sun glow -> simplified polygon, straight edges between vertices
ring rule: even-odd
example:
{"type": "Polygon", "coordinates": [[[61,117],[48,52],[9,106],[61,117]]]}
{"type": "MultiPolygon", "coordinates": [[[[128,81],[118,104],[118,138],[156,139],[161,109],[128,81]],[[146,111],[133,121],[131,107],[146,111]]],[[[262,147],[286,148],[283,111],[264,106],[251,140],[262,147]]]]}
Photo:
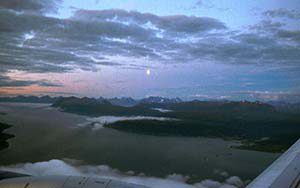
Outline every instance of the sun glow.
{"type": "Polygon", "coordinates": [[[150,69],[147,69],[146,71],[146,75],[148,75],[148,77],[151,73],[150,69]]]}

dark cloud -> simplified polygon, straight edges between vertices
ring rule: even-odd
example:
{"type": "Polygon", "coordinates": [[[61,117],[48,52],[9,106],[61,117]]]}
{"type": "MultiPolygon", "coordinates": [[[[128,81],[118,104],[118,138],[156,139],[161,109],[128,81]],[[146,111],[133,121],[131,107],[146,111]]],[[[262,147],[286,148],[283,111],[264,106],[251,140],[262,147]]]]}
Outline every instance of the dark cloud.
{"type": "Polygon", "coordinates": [[[278,37],[286,39],[293,41],[295,41],[300,42],[300,30],[279,30],[277,34],[278,34],[278,37]]]}
{"type": "MultiPolygon", "coordinates": [[[[7,10],[7,6],[0,10],[0,74],[5,73],[10,70],[45,73],[52,72],[65,72],[77,69],[96,71],[101,66],[115,66],[128,69],[144,68],[146,60],[152,63],[172,64],[177,63],[200,63],[204,61],[238,64],[270,64],[275,63],[284,66],[291,64],[299,66],[300,53],[299,36],[299,31],[285,29],[283,23],[270,21],[263,21],[250,27],[245,31],[231,31],[221,22],[212,18],[179,15],[169,16],[160,16],[133,11],[115,10],[92,11],[88,10],[78,10],[71,19],[59,19],[45,16],[41,14],[19,13],[7,10]]],[[[28,82],[19,82],[10,85],[29,85],[34,83],[28,82]]],[[[13,81],[2,78],[2,83],[8,83],[13,81]]],[[[48,85],[44,83],[39,85],[48,85]]]]}
{"type": "Polygon", "coordinates": [[[215,29],[217,30],[221,29],[225,29],[226,27],[223,23],[213,18],[199,17],[181,15],[169,16],[158,16],[153,14],[147,13],[141,13],[134,11],[128,11],[116,9],[117,10],[104,10],[100,11],[80,10],[75,13],[74,19],[94,21],[102,23],[103,22],[113,22],[122,23],[126,25],[140,25],[138,26],[144,25],[144,28],[157,30],[161,29],[170,32],[196,33],[215,29]]]}
{"type": "Polygon", "coordinates": [[[283,8],[278,9],[270,10],[264,12],[263,14],[266,16],[274,18],[279,17],[283,17],[291,19],[300,19],[300,11],[295,10],[291,10],[283,8]]]}
{"type": "Polygon", "coordinates": [[[11,77],[0,75],[0,87],[22,87],[27,86],[36,85],[44,87],[62,87],[62,84],[50,82],[47,80],[39,80],[35,81],[27,80],[16,80],[9,78],[11,77]]]}
{"type": "Polygon", "coordinates": [[[13,12],[5,11],[0,11],[0,23],[2,30],[0,33],[0,41],[1,43],[0,52],[1,57],[0,62],[1,66],[0,71],[4,72],[7,70],[14,69],[32,72],[62,72],[72,70],[78,68],[86,70],[95,70],[95,65],[99,64],[106,65],[119,65],[118,63],[110,62],[106,59],[98,55],[91,55],[91,52],[98,54],[101,46],[104,46],[98,37],[104,34],[101,26],[96,26],[93,28],[93,24],[78,23],[77,21],[62,20],[38,15],[24,14],[19,15],[13,12]],[[90,32],[86,31],[89,27],[90,32]]]}
{"type": "Polygon", "coordinates": [[[34,84],[35,83],[31,81],[27,81],[13,80],[8,77],[4,76],[3,76],[0,75],[0,87],[16,87],[25,86],[29,86],[34,84]]]}
{"type": "Polygon", "coordinates": [[[15,69],[33,72],[60,72],[67,71],[78,68],[86,70],[96,70],[95,65],[101,65],[120,66],[123,62],[116,62],[104,57],[117,55],[131,57],[148,57],[154,59],[162,59],[161,50],[172,50],[180,45],[174,44],[174,40],[178,33],[183,33],[195,35],[202,35],[210,30],[216,30],[225,28],[224,24],[212,18],[204,18],[181,16],[160,17],[152,14],[143,14],[136,12],[129,12],[118,10],[96,11],[78,11],[72,19],[63,20],[59,19],[30,14],[17,14],[10,11],[2,10],[0,13],[0,26],[2,32],[0,33],[1,51],[1,67],[2,71],[11,69],[15,69]],[[159,37],[161,31],[165,36],[159,37]]]}
{"type": "Polygon", "coordinates": [[[225,8],[219,8],[210,0],[197,0],[194,5],[193,8],[209,8],[207,9],[215,8],[220,11],[223,11],[228,8],[223,9],[225,8]]]}
{"type": "Polygon", "coordinates": [[[64,96],[77,96],[80,94],[71,92],[66,92],[52,91],[46,91],[42,93],[47,94],[53,95],[64,96]]]}
{"type": "Polygon", "coordinates": [[[254,25],[251,25],[249,28],[249,29],[254,30],[260,32],[272,32],[276,31],[282,27],[286,25],[285,24],[281,22],[277,22],[270,20],[263,20],[258,23],[254,25]]]}
{"type": "Polygon", "coordinates": [[[17,11],[26,11],[42,13],[47,12],[52,12],[57,10],[57,7],[61,0],[1,0],[0,3],[0,8],[9,9],[17,11]]]}
{"type": "Polygon", "coordinates": [[[232,34],[226,37],[231,37],[229,38],[217,37],[208,39],[207,38],[198,42],[193,46],[186,48],[186,54],[190,54],[194,59],[198,58],[203,60],[204,58],[208,60],[221,62],[222,63],[245,64],[281,64],[282,66],[289,65],[299,65],[300,52],[300,48],[298,45],[294,45],[291,40],[285,40],[285,38],[280,39],[277,35],[278,31],[266,34],[259,32],[247,33],[243,34],[243,33],[232,34]]]}
{"type": "Polygon", "coordinates": [[[300,92],[296,92],[272,91],[238,91],[240,92],[235,92],[239,95],[246,96],[246,98],[254,100],[267,101],[284,101],[293,103],[295,102],[299,102],[300,98],[300,92]]]}
{"type": "Polygon", "coordinates": [[[35,85],[36,84],[43,87],[63,87],[63,84],[59,83],[49,82],[48,80],[45,79],[41,80],[35,81],[35,85]]]}

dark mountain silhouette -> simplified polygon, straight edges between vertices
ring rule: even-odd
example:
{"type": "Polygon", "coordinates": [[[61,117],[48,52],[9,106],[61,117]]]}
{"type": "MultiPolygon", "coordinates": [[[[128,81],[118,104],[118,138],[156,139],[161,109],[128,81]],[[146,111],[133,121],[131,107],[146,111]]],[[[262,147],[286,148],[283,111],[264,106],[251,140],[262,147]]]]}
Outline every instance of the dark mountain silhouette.
{"type": "Polygon", "coordinates": [[[131,107],[136,105],[140,102],[139,101],[129,97],[123,97],[121,98],[114,98],[108,99],[109,102],[114,105],[126,107],[131,107]]]}
{"type": "Polygon", "coordinates": [[[296,140],[300,137],[300,119],[297,115],[280,111],[273,106],[269,104],[259,102],[239,101],[241,102],[231,101],[190,101],[186,102],[175,100],[162,100],[158,98],[151,98],[148,100],[141,100],[136,106],[127,107],[114,105],[108,100],[101,100],[85,98],[68,97],[70,98],[60,98],[52,106],[59,107],[65,111],[93,116],[109,115],[122,116],[135,116],[139,115],[146,116],[156,116],[169,118],[173,118],[175,121],[141,120],[133,120],[121,121],[105,125],[105,127],[141,134],[146,134],[162,136],[195,136],[218,137],[243,140],[245,144],[243,148],[265,151],[270,151],[279,152],[287,148],[296,140]],[[155,107],[171,110],[166,112],[162,112],[152,109],[155,107]],[[260,138],[269,138],[262,140],[260,138]]]}
{"type": "Polygon", "coordinates": [[[29,97],[20,96],[12,98],[0,98],[0,102],[33,102],[48,103],[53,102],[52,106],[56,107],[68,112],[90,116],[100,116],[104,115],[123,116],[151,116],[171,118],[175,120],[169,121],[147,120],[135,120],[121,121],[114,123],[105,125],[105,127],[142,134],[160,135],[167,136],[198,136],[219,137],[233,139],[239,139],[246,143],[244,147],[257,150],[278,152],[287,147],[300,137],[300,119],[297,113],[299,104],[279,103],[275,105],[260,102],[238,101],[183,101],[177,98],[173,99],[169,99],[161,97],[149,97],[138,101],[131,98],[118,98],[106,99],[102,97],[96,98],[60,97],[51,97],[47,96],[41,97],[29,97]],[[154,110],[158,108],[166,110],[164,111],[154,110]],[[269,138],[261,141],[265,137],[269,138]]]}
{"type": "Polygon", "coordinates": [[[55,107],[59,107],[64,110],[70,112],[81,114],[94,116],[101,115],[119,115],[117,116],[126,115],[159,115],[159,112],[156,111],[151,109],[146,108],[142,106],[138,106],[138,105],[130,107],[126,107],[117,105],[113,105],[109,100],[105,99],[102,100],[90,98],[89,98],[64,97],[66,98],[61,98],[56,101],[52,106],[55,107]]]}

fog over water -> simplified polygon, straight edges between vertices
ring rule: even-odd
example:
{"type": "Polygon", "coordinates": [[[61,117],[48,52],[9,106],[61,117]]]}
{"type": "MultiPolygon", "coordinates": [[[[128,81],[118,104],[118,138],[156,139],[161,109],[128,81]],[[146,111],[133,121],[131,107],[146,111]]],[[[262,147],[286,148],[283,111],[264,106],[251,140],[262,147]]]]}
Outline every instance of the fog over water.
{"type": "MultiPolygon", "coordinates": [[[[143,135],[123,132],[107,128],[95,129],[90,126],[77,126],[100,120],[107,119],[107,116],[92,119],[88,117],[63,112],[52,107],[48,104],[26,104],[0,103],[0,112],[4,112],[8,115],[0,115],[0,121],[14,125],[7,132],[17,136],[10,140],[10,147],[0,152],[0,162],[1,170],[6,169],[35,175],[64,174],[97,176],[114,178],[155,187],[209,187],[241,187],[255,177],[279,156],[279,154],[234,149],[229,146],[240,143],[213,138],[192,137],[166,137],[143,135]]],[[[123,118],[109,117],[119,122],[123,118]]]]}
{"type": "Polygon", "coordinates": [[[80,127],[90,126],[93,130],[97,130],[101,128],[103,128],[104,125],[126,120],[149,120],[168,121],[174,121],[179,119],[171,118],[160,117],[144,116],[101,116],[99,117],[87,118],[87,121],[83,123],[78,124],[79,128],[80,127]]]}

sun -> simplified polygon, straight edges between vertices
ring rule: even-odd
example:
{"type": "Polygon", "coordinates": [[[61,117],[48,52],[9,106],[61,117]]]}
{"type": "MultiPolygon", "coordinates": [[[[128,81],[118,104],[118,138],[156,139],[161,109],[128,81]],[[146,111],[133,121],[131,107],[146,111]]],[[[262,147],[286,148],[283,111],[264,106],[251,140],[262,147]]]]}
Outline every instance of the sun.
{"type": "Polygon", "coordinates": [[[147,75],[149,76],[151,73],[150,69],[147,69],[146,72],[147,75]]]}

